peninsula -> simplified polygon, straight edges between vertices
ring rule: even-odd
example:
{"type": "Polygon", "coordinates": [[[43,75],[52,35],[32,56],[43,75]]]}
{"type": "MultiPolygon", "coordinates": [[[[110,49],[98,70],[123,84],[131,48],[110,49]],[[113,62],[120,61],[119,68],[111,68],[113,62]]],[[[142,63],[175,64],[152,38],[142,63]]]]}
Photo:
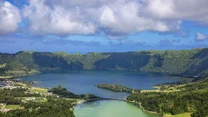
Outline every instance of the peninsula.
{"type": "Polygon", "coordinates": [[[111,84],[100,84],[95,86],[102,89],[104,89],[116,92],[124,92],[128,93],[139,92],[142,90],[140,89],[135,89],[126,87],[121,85],[111,84]]]}

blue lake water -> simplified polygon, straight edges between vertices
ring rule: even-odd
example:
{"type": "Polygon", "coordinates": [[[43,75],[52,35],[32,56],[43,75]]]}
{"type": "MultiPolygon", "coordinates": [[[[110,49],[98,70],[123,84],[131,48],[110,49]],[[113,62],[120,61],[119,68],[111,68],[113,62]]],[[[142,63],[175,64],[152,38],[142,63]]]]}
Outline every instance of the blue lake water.
{"type": "MultiPolygon", "coordinates": [[[[117,84],[133,88],[146,89],[152,89],[152,86],[158,84],[169,82],[175,82],[181,80],[174,78],[168,78],[165,76],[161,75],[141,74],[133,72],[124,72],[102,71],[78,71],[80,72],[59,73],[55,73],[41,74],[19,78],[20,80],[25,81],[34,81],[36,82],[35,86],[41,87],[50,88],[60,85],[66,88],[70,91],[77,94],[83,94],[90,93],[99,96],[107,98],[122,98],[122,99],[126,98],[129,94],[125,93],[119,93],[106,90],[97,88],[94,86],[102,83],[113,84],[117,84]]],[[[152,114],[142,111],[142,109],[138,107],[133,105],[133,104],[122,101],[108,100],[100,100],[102,101],[88,102],[81,104],[79,104],[74,107],[74,113],[76,117],[160,117],[156,114],[152,114]]]]}
{"type": "Polygon", "coordinates": [[[152,86],[157,84],[169,82],[174,82],[179,80],[180,79],[172,78],[168,78],[165,76],[161,75],[141,74],[133,72],[124,72],[104,71],[78,71],[80,72],[60,73],[39,74],[38,75],[28,76],[20,78],[20,80],[27,81],[34,81],[36,82],[35,86],[42,87],[51,88],[60,85],[66,88],[70,91],[77,94],[84,94],[89,93],[97,95],[102,97],[109,98],[109,97],[114,98],[124,98],[129,95],[126,93],[117,93],[95,87],[95,85],[101,84],[104,83],[113,84],[117,84],[133,88],[146,89],[152,89],[152,86]]]}

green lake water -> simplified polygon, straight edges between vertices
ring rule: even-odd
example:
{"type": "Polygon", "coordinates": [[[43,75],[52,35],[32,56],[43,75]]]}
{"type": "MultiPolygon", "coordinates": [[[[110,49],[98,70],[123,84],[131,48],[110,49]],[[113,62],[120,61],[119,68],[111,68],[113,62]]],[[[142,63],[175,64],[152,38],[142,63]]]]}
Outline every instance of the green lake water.
{"type": "MultiPolygon", "coordinates": [[[[143,74],[132,72],[127,72],[121,71],[123,72],[105,71],[76,71],[78,72],[60,73],[55,73],[41,74],[19,78],[20,80],[25,81],[33,81],[37,83],[33,86],[51,88],[60,85],[68,89],[68,90],[77,94],[84,94],[89,93],[94,94],[101,97],[110,98],[115,98],[124,99],[130,94],[124,93],[119,93],[97,88],[94,86],[103,83],[112,84],[116,84],[126,86],[131,88],[148,89],[152,89],[152,86],[158,84],[169,82],[175,82],[181,80],[174,78],[167,78],[166,76],[162,75],[143,74]]],[[[105,100],[100,101],[89,102],[78,105],[74,107],[74,113],[76,117],[157,117],[158,115],[148,113],[144,112],[138,107],[132,104],[121,101],[105,100]]]]}
{"type": "Polygon", "coordinates": [[[89,102],[75,106],[75,108],[74,113],[76,117],[159,117],[159,115],[149,113],[142,111],[142,109],[138,107],[133,105],[132,103],[128,103],[123,101],[115,101],[111,100],[111,101],[102,100],[102,101],[89,102]]]}

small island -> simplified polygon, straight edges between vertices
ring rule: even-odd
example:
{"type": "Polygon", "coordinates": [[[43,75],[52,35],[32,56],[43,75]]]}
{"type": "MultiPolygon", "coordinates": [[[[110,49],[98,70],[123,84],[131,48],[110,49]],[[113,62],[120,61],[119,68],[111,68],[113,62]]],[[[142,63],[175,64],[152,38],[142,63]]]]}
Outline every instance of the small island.
{"type": "Polygon", "coordinates": [[[126,87],[121,85],[111,84],[100,84],[95,86],[102,89],[104,89],[116,92],[124,92],[129,93],[138,92],[142,91],[139,89],[135,89],[126,87]]]}

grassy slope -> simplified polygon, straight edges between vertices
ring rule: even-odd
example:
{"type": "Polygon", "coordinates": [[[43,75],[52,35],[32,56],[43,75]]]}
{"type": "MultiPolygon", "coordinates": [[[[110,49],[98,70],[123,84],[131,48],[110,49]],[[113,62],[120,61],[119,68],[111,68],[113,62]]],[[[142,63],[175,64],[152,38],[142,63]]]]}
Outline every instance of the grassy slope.
{"type": "Polygon", "coordinates": [[[191,113],[184,113],[182,114],[173,115],[169,114],[165,114],[164,117],[191,117],[191,113]]]}
{"type": "Polygon", "coordinates": [[[13,110],[20,109],[20,105],[7,105],[6,104],[5,109],[12,109],[13,110]]]}
{"type": "MultiPolygon", "coordinates": [[[[148,97],[153,97],[157,96],[156,100],[158,100],[159,97],[160,99],[160,95],[163,96],[161,95],[166,96],[163,94],[168,94],[173,96],[177,96],[174,98],[183,97],[183,96],[187,97],[192,96],[190,95],[194,93],[199,94],[204,94],[208,92],[208,79],[202,79],[204,80],[199,80],[199,81],[186,84],[182,84],[178,85],[179,84],[164,85],[160,86],[157,90],[154,91],[154,90],[149,91],[147,90],[141,92],[141,94],[146,94],[143,96],[147,96],[146,99],[149,99],[144,103],[148,103],[148,101],[152,101],[151,102],[150,104],[149,102],[150,106],[152,102],[154,106],[155,103],[159,103],[160,106],[163,106],[160,104],[164,104],[163,101],[166,100],[166,103],[167,107],[171,107],[174,106],[177,101],[173,99],[167,97],[163,100],[162,98],[162,100],[158,102],[154,102],[155,99],[154,98],[150,98],[148,97]]],[[[189,112],[185,113],[178,114],[174,115],[169,114],[165,114],[165,117],[187,117],[185,116],[189,117],[191,113],[196,111],[198,107],[203,106],[208,106],[206,103],[204,103],[201,105],[193,105],[192,106],[193,102],[188,102],[189,104],[189,112]]],[[[134,94],[133,94],[129,96],[132,98],[127,97],[132,101],[137,98],[131,96],[138,96],[134,94]]],[[[194,101],[200,101],[197,97],[194,101]]],[[[188,98],[183,98],[186,99],[188,98]]],[[[139,93],[138,95],[140,95],[139,93]]],[[[205,98],[207,98],[206,96],[205,98]]],[[[187,104],[186,102],[185,104],[187,104]]],[[[153,111],[152,109],[151,111],[153,111]]],[[[144,98],[145,100],[145,97],[144,98]]],[[[191,97],[190,98],[191,100],[191,97]]]]}
{"type": "Polygon", "coordinates": [[[0,53],[0,75],[5,76],[22,76],[26,75],[35,74],[39,72],[47,72],[69,70],[118,70],[135,71],[157,73],[162,73],[170,75],[175,75],[191,77],[199,76],[201,77],[208,76],[208,69],[207,71],[208,65],[208,49],[206,48],[204,49],[183,50],[179,51],[140,51],[134,52],[112,53],[89,53],[84,55],[82,54],[69,54],[62,52],[53,53],[45,52],[19,52],[15,54],[4,54],[0,53]]]}
{"type": "MultiPolygon", "coordinates": [[[[16,87],[16,86],[18,87],[27,88],[26,92],[29,92],[31,94],[38,93],[42,95],[39,97],[30,96],[28,97],[29,96],[23,97],[15,97],[14,95],[14,99],[23,100],[21,101],[25,103],[23,104],[30,103],[28,104],[32,103],[41,104],[46,103],[49,101],[46,98],[46,97],[48,94],[48,89],[35,87],[29,86],[28,83],[17,82],[13,82],[13,86],[16,87]],[[35,98],[35,100],[26,100],[29,99],[33,99],[31,98],[35,98]]],[[[19,106],[22,104],[7,104],[4,109],[7,110],[5,109],[14,110],[25,110],[24,106],[19,106]]],[[[58,99],[63,99],[67,101],[71,101],[72,103],[70,104],[74,105],[78,103],[80,103],[84,101],[83,99],[67,98],[57,98],[58,99]]],[[[56,94],[51,94],[53,95],[49,95],[51,96],[55,98],[56,98],[56,94]]],[[[13,92],[10,92],[10,95],[13,95],[13,92]]],[[[20,93],[24,94],[26,93],[22,92],[20,93]]],[[[0,110],[2,107],[0,104],[0,110]]],[[[0,113],[1,115],[1,111],[0,113]]],[[[0,103],[1,104],[1,101],[0,103]]]]}
{"type": "Polygon", "coordinates": [[[48,91],[48,89],[35,87],[31,87],[30,89],[29,87],[29,91],[31,91],[33,93],[39,92],[40,93],[47,93],[48,91]]]}

